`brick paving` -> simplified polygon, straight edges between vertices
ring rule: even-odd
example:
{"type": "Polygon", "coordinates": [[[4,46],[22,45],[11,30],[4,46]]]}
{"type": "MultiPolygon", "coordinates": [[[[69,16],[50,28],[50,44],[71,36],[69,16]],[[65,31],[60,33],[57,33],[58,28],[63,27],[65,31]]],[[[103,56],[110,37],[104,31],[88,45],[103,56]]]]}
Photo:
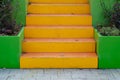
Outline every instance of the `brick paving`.
{"type": "Polygon", "coordinates": [[[117,69],[113,70],[115,69],[102,70],[98,69],[100,70],[96,69],[0,69],[0,80],[120,80],[120,69],[117,69]]]}

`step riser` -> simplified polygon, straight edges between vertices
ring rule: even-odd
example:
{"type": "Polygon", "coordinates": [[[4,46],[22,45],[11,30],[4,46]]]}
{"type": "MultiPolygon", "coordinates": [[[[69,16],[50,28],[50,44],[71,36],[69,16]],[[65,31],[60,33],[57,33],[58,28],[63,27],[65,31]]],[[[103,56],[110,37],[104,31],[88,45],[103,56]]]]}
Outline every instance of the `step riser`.
{"type": "Polygon", "coordinates": [[[35,41],[29,42],[25,41],[24,43],[23,41],[23,52],[95,52],[95,42],[38,42],[40,41],[36,42],[35,41]]]}
{"type": "Polygon", "coordinates": [[[26,19],[26,24],[29,26],[34,26],[32,25],[36,26],[40,26],[41,25],[42,26],[47,25],[45,26],[49,25],[47,26],[53,25],[60,26],[64,25],[64,26],[68,25],[69,26],[80,26],[78,25],[83,26],[91,26],[92,24],[92,17],[91,16],[87,16],[81,15],[83,16],[76,16],[78,15],[74,16],[68,16],[70,15],[65,16],[67,15],[61,16],[57,16],[59,15],[53,16],[49,16],[43,15],[45,16],[35,15],[30,16],[32,15],[28,15],[26,19]]]}
{"type": "Polygon", "coordinates": [[[78,28],[80,27],[76,28],[72,27],[73,28],[64,28],[66,27],[62,28],[55,28],[49,27],[45,28],[41,27],[43,28],[38,27],[40,28],[33,27],[31,28],[29,27],[25,27],[25,38],[93,38],[93,34],[94,32],[92,27],[84,28],[78,28]]]}
{"type": "Polygon", "coordinates": [[[58,4],[60,5],[55,4],[57,5],[53,4],[49,5],[50,4],[46,4],[42,5],[44,4],[38,4],[40,5],[36,4],[38,5],[33,4],[31,5],[29,5],[28,8],[28,13],[32,13],[35,14],[33,13],[46,14],[90,14],[90,6],[88,4],[84,5],[66,5],[60,4],[62,5],[58,4]]]}
{"type": "Polygon", "coordinates": [[[97,68],[98,64],[97,56],[95,59],[95,57],[91,58],[86,58],[88,57],[84,58],[21,58],[20,63],[20,67],[23,68],[97,68]]]}
{"type": "Polygon", "coordinates": [[[83,3],[88,3],[88,0],[29,0],[29,2],[34,3],[57,3],[55,4],[60,3],[66,4],[69,3],[67,4],[72,3],[78,3],[76,4],[83,3]]]}

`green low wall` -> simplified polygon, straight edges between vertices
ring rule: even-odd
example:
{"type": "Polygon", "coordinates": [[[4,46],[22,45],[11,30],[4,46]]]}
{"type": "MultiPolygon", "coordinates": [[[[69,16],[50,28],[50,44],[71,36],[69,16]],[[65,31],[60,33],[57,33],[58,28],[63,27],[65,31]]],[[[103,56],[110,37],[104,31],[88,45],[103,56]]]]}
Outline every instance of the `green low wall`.
{"type": "Polygon", "coordinates": [[[119,63],[120,59],[120,47],[119,49],[120,45],[120,36],[103,36],[99,34],[99,31],[98,33],[96,29],[95,32],[95,39],[97,43],[96,47],[98,48],[96,48],[97,50],[96,49],[99,59],[99,65],[98,65],[100,69],[111,69],[120,68],[120,61],[119,63]]]}
{"type": "MultiPolygon", "coordinates": [[[[105,22],[102,6],[101,8],[100,0],[89,0],[91,7],[91,12],[93,19],[93,26],[96,26],[98,24],[105,24],[105,22]]],[[[105,4],[107,7],[108,8],[112,7],[115,2],[115,0],[102,0],[106,3],[105,4]]]]}
{"type": "MultiPolygon", "coordinates": [[[[17,36],[0,36],[0,46],[1,44],[0,49],[0,68],[20,68],[20,58],[22,51],[22,42],[24,38],[24,27],[23,27],[17,36]]],[[[22,24],[24,26],[26,23],[26,19],[27,9],[28,1],[26,0],[11,0],[11,2],[13,9],[13,16],[16,20],[17,24],[22,24]]]]}
{"type": "Polygon", "coordinates": [[[24,26],[26,23],[26,18],[27,10],[28,0],[10,0],[12,1],[13,9],[14,7],[13,15],[16,20],[18,24],[22,24],[24,26]]]}
{"type": "Polygon", "coordinates": [[[0,68],[20,68],[20,58],[22,51],[22,43],[24,36],[24,27],[23,27],[17,36],[0,36],[0,68]]]}

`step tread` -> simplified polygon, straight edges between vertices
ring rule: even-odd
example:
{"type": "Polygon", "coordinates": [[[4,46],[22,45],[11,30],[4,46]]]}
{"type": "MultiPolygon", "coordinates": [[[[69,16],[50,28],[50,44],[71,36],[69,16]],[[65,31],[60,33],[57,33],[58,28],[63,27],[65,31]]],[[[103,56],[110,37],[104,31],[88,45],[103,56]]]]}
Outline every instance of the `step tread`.
{"type": "Polygon", "coordinates": [[[45,14],[28,14],[26,18],[26,25],[28,25],[33,26],[31,25],[37,26],[42,25],[40,26],[44,25],[49,26],[49,25],[53,25],[56,26],[54,25],[59,26],[57,25],[61,26],[59,25],[64,26],[62,25],[67,26],[65,25],[69,26],[67,25],[71,26],[69,25],[76,26],[74,25],[79,26],[77,25],[82,26],[91,26],[92,24],[92,16],[90,15],[85,15],[87,14],[81,15],[69,15],[71,14],[67,15],[63,14],[65,15],[61,14],[63,15],[54,14],[56,15],[51,14],[53,15],[45,14]]]}
{"type": "Polygon", "coordinates": [[[46,5],[50,5],[48,6],[54,5],[61,6],[61,5],[74,6],[83,6],[81,5],[85,6],[87,6],[90,5],[86,3],[80,4],[73,4],[75,3],[71,4],[60,4],[62,3],[57,4],[53,4],[43,3],[45,4],[37,3],[32,3],[28,6],[33,5],[37,5],[41,6],[46,5]]]}
{"type": "Polygon", "coordinates": [[[91,26],[26,26],[25,29],[25,38],[93,38],[94,36],[94,28],[91,26]]]}
{"type": "Polygon", "coordinates": [[[37,14],[90,14],[90,8],[89,4],[31,4],[29,5],[28,6],[28,13],[37,14]]]}
{"type": "Polygon", "coordinates": [[[44,38],[40,39],[39,38],[37,39],[26,38],[24,41],[31,42],[31,41],[34,42],[32,41],[39,42],[94,42],[96,41],[92,38],[90,38],[86,39],[88,38],[84,39],[42,39],[44,38]]]}
{"type": "Polygon", "coordinates": [[[56,3],[54,4],[59,3],[65,3],[63,4],[74,3],[78,4],[81,3],[88,3],[90,1],[86,0],[29,0],[30,3],[56,3]]]}
{"type": "Polygon", "coordinates": [[[25,53],[27,54],[23,54],[20,59],[20,67],[23,68],[97,68],[98,66],[98,58],[96,54],[97,53],[25,53]]]}
{"type": "Polygon", "coordinates": [[[38,28],[36,29],[43,28],[52,28],[50,29],[55,28],[59,28],[57,29],[62,28],[69,28],[67,29],[72,28],[76,28],[83,29],[84,28],[85,29],[90,28],[94,28],[91,26],[27,26],[24,28],[38,28]]]}
{"type": "Polygon", "coordinates": [[[51,58],[52,57],[57,58],[61,57],[59,58],[63,57],[62,58],[66,57],[70,58],[75,57],[79,57],[77,58],[82,57],[86,57],[84,58],[89,57],[97,57],[97,54],[95,53],[24,53],[23,52],[22,57],[27,57],[38,58],[42,58],[40,57],[45,58],[51,58]]]}
{"type": "Polygon", "coordinates": [[[82,17],[87,16],[89,16],[93,17],[89,14],[29,14],[26,16],[84,16],[82,17]]]}

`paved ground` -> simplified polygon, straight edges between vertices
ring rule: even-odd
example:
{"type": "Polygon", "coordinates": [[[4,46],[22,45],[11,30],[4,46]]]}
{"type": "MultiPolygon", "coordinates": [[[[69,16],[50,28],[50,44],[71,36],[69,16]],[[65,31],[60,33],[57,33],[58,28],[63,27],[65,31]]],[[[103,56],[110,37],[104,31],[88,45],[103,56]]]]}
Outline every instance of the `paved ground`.
{"type": "Polygon", "coordinates": [[[16,69],[0,69],[0,80],[120,80],[120,69],[112,70],[103,70],[87,69],[20,69],[22,70],[16,69]]]}

